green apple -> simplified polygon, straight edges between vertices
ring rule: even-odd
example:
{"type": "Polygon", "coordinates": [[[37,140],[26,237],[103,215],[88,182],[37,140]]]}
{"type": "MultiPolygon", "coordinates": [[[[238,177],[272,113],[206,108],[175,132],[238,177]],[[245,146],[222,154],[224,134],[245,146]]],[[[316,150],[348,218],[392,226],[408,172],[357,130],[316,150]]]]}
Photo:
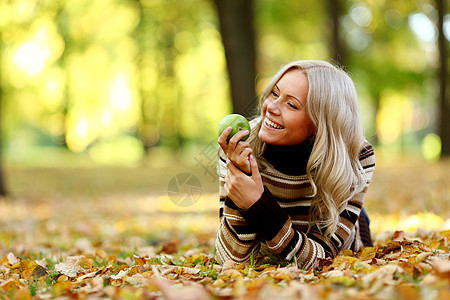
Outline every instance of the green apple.
{"type": "MultiPolygon", "coordinates": [[[[218,129],[219,137],[225,129],[230,126],[232,127],[232,130],[227,139],[227,141],[239,131],[244,130],[248,130],[250,133],[250,125],[246,118],[239,114],[231,114],[226,116],[220,121],[218,129]]],[[[246,141],[244,140],[247,140],[250,134],[249,134],[244,137],[240,140],[246,141]]]]}

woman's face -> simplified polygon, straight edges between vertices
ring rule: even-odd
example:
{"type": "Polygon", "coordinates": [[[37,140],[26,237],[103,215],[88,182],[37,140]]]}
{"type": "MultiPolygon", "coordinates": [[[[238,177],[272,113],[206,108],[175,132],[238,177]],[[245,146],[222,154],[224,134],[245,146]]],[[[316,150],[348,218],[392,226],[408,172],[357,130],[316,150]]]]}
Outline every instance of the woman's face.
{"type": "Polygon", "coordinates": [[[294,145],[302,143],[310,137],[313,133],[313,128],[312,123],[306,111],[306,101],[308,90],[308,85],[307,76],[297,69],[293,69],[286,72],[275,85],[267,99],[263,102],[262,111],[263,120],[261,128],[259,132],[259,137],[264,143],[276,145],[294,145]]]}

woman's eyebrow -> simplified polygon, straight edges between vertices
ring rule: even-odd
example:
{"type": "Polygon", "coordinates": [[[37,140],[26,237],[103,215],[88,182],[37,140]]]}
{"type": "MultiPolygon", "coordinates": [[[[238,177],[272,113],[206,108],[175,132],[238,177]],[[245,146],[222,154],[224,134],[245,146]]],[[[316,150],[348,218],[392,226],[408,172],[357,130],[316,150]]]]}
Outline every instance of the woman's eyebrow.
{"type": "MultiPolygon", "coordinates": [[[[304,106],[304,104],[299,100],[301,99],[299,99],[294,96],[288,94],[287,97],[291,98],[299,102],[300,105],[304,106]]],[[[280,90],[279,88],[276,83],[274,86],[279,92],[280,90]]]]}

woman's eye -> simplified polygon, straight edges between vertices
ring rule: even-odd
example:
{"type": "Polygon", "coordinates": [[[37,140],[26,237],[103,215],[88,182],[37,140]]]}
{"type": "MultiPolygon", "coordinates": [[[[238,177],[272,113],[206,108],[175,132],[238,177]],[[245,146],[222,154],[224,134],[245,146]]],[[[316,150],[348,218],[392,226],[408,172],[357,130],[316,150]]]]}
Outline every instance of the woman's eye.
{"type": "Polygon", "coordinates": [[[289,106],[294,109],[298,109],[297,106],[291,103],[288,103],[289,106]]]}
{"type": "Polygon", "coordinates": [[[275,97],[278,97],[278,95],[275,91],[271,91],[271,95],[275,97]]]}

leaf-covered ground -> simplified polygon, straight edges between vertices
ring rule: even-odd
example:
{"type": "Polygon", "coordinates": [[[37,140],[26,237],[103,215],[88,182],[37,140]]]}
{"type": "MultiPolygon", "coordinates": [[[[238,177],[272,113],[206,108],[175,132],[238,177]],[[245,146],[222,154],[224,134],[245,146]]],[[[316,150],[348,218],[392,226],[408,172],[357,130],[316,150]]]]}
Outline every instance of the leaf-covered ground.
{"type": "Polygon", "coordinates": [[[343,251],[337,258],[320,260],[315,268],[302,270],[289,263],[271,258],[254,257],[251,262],[244,264],[227,263],[221,267],[213,260],[214,241],[218,223],[216,184],[211,178],[200,176],[204,191],[197,203],[185,209],[174,205],[167,195],[167,183],[179,170],[166,171],[149,168],[69,169],[9,168],[7,174],[8,183],[15,197],[0,200],[0,298],[33,299],[62,298],[162,299],[344,299],[450,299],[450,213],[450,181],[447,176],[450,162],[427,165],[380,166],[367,196],[366,206],[371,219],[375,245],[357,253],[343,251]]]}

